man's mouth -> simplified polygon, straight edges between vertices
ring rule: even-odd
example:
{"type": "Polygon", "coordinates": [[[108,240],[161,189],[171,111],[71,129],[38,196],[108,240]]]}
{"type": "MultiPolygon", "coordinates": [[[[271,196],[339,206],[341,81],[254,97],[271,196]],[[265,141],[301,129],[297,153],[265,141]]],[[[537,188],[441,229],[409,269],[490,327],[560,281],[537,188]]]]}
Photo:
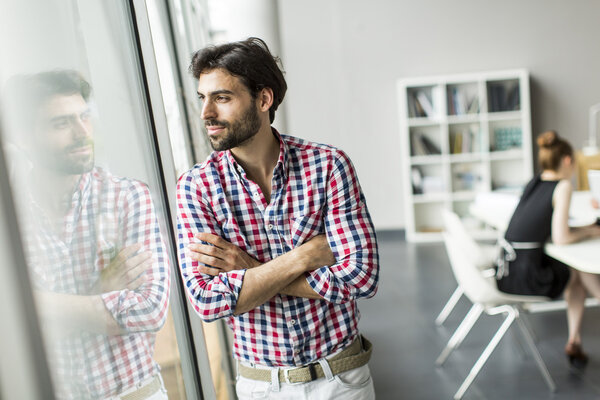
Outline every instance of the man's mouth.
{"type": "Polygon", "coordinates": [[[92,149],[91,145],[85,145],[83,146],[75,147],[68,150],[68,153],[72,155],[86,155],[90,154],[92,149]]]}
{"type": "Polygon", "coordinates": [[[222,132],[225,128],[224,126],[218,125],[207,125],[206,127],[208,135],[211,136],[217,135],[218,134],[222,132]]]}

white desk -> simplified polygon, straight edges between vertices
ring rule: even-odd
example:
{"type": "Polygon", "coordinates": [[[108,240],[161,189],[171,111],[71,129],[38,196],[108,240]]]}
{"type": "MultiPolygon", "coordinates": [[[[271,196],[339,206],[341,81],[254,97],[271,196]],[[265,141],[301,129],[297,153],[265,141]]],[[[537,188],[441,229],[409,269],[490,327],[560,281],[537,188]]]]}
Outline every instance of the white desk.
{"type": "Polygon", "coordinates": [[[591,239],[566,245],[558,245],[551,243],[547,243],[545,246],[545,252],[550,256],[564,263],[584,272],[600,274],[600,238],[591,239]]]}
{"type": "MultiPolygon", "coordinates": [[[[484,193],[468,208],[471,214],[486,224],[498,230],[500,235],[505,231],[519,199],[518,195],[509,195],[504,193],[496,194],[492,193],[484,193]]],[[[556,245],[548,242],[545,247],[546,254],[564,263],[582,271],[600,274],[600,238],[596,238],[566,245],[556,245]]],[[[574,226],[581,226],[593,223],[600,214],[599,210],[593,209],[591,205],[591,193],[587,192],[573,192],[570,208],[570,216],[569,225],[574,226]]]]}

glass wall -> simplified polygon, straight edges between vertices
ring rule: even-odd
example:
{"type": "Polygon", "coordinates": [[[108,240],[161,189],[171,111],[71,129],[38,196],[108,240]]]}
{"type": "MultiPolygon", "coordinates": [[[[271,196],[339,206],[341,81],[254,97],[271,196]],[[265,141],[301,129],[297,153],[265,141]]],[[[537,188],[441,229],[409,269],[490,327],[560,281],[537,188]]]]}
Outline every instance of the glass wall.
{"type": "Polygon", "coordinates": [[[193,382],[184,387],[181,355],[190,358],[189,351],[180,351],[174,327],[182,324],[170,310],[175,306],[183,308],[182,299],[170,295],[178,276],[173,254],[166,199],[143,79],[131,3],[122,1],[3,0],[0,16],[0,68],[2,141],[30,282],[52,383],[47,389],[47,399],[53,394],[60,399],[96,399],[129,394],[157,398],[182,399],[194,397],[193,382]]]}

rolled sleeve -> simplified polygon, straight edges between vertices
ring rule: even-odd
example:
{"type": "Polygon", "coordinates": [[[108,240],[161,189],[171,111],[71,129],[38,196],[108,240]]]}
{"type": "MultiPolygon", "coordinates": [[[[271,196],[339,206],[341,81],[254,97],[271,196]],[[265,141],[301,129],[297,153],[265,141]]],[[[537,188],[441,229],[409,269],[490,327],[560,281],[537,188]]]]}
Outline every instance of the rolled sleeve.
{"type": "Polygon", "coordinates": [[[121,208],[121,233],[124,247],[136,244],[143,244],[139,252],[148,251],[152,253],[152,265],[146,272],[146,281],[138,288],[134,290],[128,290],[114,291],[102,294],[101,297],[106,307],[121,328],[129,332],[148,331],[158,331],[163,325],[167,317],[170,278],[169,271],[169,262],[165,244],[162,238],[159,225],[147,185],[137,182],[133,182],[128,191],[121,208]]]}
{"type": "Polygon", "coordinates": [[[214,276],[199,273],[196,269],[199,263],[189,257],[188,246],[195,241],[194,235],[200,231],[222,236],[221,229],[214,216],[212,207],[203,199],[202,193],[196,181],[200,179],[193,169],[179,179],[177,187],[177,221],[178,255],[181,274],[189,300],[201,319],[208,322],[233,315],[241,289],[246,270],[236,270],[214,276]]]}
{"type": "Polygon", "coordinates": [[[341,303],[374,296],[378,286],[379,265],[377,244],[375,232],[355,170],[349,158],[342,151],[336,150],[334,164],[327,186],[327,205],[324,215],[325,229],[329,244],[337,263],[331,266],[323,267],[308,274],[307,280],[313,290],[329,302],[341,303]]]}

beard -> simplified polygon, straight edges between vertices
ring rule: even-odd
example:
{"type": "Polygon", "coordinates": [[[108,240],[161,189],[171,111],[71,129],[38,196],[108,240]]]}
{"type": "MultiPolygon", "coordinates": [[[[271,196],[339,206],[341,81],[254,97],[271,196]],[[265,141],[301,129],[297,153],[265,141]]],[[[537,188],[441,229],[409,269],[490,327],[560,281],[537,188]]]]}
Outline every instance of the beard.
{"type": "Polygon", "coordinates": [[[40,159],[45,166],[51,170],[63,175],[79,175],[91,171],[95,165],[94,144],[92,139],[85,139],[69,146],[63,149],[53,151],[48,149],[42,150],[40,159]],[[71,154],[71,151],[88,146],[91,147],[89,154],[71,154]]]}
{"type": "Polygon", "coordinates": [[[248,142],[257,134],[261,124],[258,112],[252,102],[249,107],[244,112],[242,116],[232,122],[216,120],[206,120],[205,125],[208,126],[214,125],[221,126],[225,128],[224,132],[216,137],[209,136],[211,147],[216,151],[223,151],[238,147],[248,142]]]}

